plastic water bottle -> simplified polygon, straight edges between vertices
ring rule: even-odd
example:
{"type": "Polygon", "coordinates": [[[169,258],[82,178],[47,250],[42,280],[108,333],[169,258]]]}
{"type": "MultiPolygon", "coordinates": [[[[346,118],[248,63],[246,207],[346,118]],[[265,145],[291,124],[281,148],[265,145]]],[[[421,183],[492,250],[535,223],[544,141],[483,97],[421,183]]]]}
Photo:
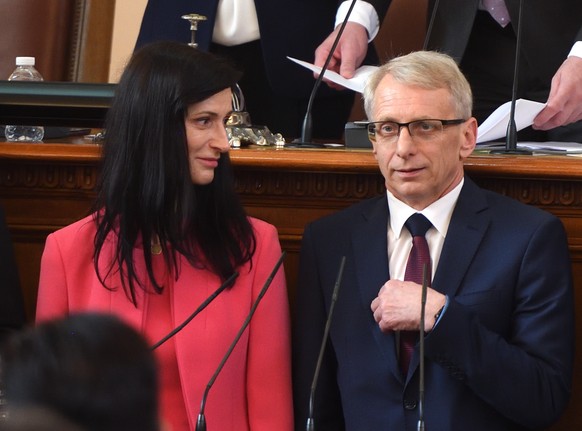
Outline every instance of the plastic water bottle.
{"type": "MultiPolygon", "coordinates": [[[[5,125],[5,136],[7,141],[22,142],[35,142],[42,141],[44,134],[44,127],[40,126],[16,125],[5,125]]],[[[41,75],[35,68],[35,57],[16,57],[16,68],[7,80],[12,81],[43,81],[43,77],[41,75]]]]}

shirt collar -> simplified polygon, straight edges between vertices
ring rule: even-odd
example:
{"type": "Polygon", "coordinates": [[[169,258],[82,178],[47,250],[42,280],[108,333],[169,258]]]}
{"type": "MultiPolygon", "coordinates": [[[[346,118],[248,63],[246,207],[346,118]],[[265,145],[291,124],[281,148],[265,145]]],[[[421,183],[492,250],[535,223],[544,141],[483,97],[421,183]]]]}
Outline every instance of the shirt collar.
{"type": "MultiPolygon", "coordinates": [[[[464,183],[464,177],[451,191],[434,202],[420,212],[430,221],[435,229],[445,238],[454,208],[459,196],[464,183]]],[[[387,191],[387,197],[390,215],[389,224],[396,238],[400,237],[404,224],[412,214],[419,212],[396,198],[391,192],[387,191]]]]}

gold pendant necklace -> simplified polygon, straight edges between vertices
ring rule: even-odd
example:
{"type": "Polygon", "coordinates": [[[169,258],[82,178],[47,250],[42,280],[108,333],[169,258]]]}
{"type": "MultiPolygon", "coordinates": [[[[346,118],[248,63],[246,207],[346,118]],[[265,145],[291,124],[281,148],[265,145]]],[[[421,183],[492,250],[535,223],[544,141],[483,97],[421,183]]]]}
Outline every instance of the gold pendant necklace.
{"type": "Polygon", "coordinates": [[[151,254],[153,255],[157,255],[161,254],[162,250],[162,248],[158,237],[156,234],[151,240],[151,254]]]}

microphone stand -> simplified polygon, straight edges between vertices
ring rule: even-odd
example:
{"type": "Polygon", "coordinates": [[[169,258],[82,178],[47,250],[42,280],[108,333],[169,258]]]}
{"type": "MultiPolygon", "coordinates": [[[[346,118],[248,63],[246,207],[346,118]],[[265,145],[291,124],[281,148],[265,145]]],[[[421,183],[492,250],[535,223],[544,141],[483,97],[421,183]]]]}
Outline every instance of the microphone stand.
{"type": "Polygon", "coordinates": [[[239,273],[235,271],[230,277],[226,280],[189,316],[183,323],[178,326],[163,338],[153,345],[150,349],[153,350],[157,349],[157,348],[180,331],[195,317],[203,310],[225,289],[233,284],[239,273]]]}
{"type": "Polygon", "coordinates": [[[517,29],[516,46],[513,83],[511,105],[508,125],[506,135],[506,146],[502,149],[496,149],[491,151],[492,154],[521,154],[532,155],[531,151],[519,148],[517,148],[517,129],[515,119],[515,108],[517,96],[517,89],[519,66],[521,40],[522,18],[523,0],[520,0],[517,29]]]}
{"type": "Polygon", "coordinates": [[[346,257],[343,255],[338,272],[331,299],[331,302],[329,311],[320,348],[310,392],[308,417],[306,424],[306,431],[314,431],[315,429],[313,414],[314,410],[314,400],[319,374],[323,359],[326,343],[329,336],[333,313],[337,299],[340,285],[343,277],[343,273],[346,257]]]}
{"type": "Polygon", "coordinates": [[[424,342],[425,332],[424,328],[425,322],[425,313],[428,279],[428,273],[427,265],[423,264],[423,278],[421,296],[421,312],[420,317],[419,340],[419,402],[418,404],[419,408],[419,418],[417,426],[417,431],[425,431],[424,412],[424,404],[425,382],[424,383],[425,365],[424,353],[425,347],[424,342]]]}
{"type": "Polygon", "coordinates": [[[242,325],[221,361],[214,374],[213,374],[206,387],[202,397],[200,409],[195,429],[197,431],[206,431],[206,420],[204,412],[207,398],[210,390],[223,367],[233,351],[242,335],[249,324],[261,300],[270,286],[272,281],[280,267],[286,255],[286,251],[283,251],[270,274],[265,283],[251,307],[250,311],[242,325]]]}
{"type": "Polygon", "coordinates": [[[302,132],[300,140],[295,140],[291,143],[285,144],[286,147],[321,148],[325,145],[312,142],[312,113],[315,96],[327,70],[336,48],[342,35],[349,18],[357,0],[352,0],[346,15],[342,23],[329,53],[319,75],[316,80],[309,99],[302,127],[302,132]]]}

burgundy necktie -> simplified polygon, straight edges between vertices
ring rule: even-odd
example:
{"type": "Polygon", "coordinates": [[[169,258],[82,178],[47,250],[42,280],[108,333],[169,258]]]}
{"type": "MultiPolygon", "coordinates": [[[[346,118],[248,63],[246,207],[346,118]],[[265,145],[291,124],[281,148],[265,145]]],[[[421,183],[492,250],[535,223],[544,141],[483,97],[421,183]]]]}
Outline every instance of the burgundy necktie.
{"type": "MultiPolygon", "coordinates": [[[[423,215],[419,213],[415,213],[405,222],[405,226],[411,234],[413,245],[407,263],[404,280],[423,284],[423,269],[426,264],[428,273],[427,285],[430,286],[430,277],[431,273],[429,248],[426,240],[425,235],[428,230],[432,225],[430,221],[423,215]]],[[[418,337],[418,331],[400,331],[400,355],[399,359],[402,372],[406,375],[408,371],[409,362],[418,337]]]]}

